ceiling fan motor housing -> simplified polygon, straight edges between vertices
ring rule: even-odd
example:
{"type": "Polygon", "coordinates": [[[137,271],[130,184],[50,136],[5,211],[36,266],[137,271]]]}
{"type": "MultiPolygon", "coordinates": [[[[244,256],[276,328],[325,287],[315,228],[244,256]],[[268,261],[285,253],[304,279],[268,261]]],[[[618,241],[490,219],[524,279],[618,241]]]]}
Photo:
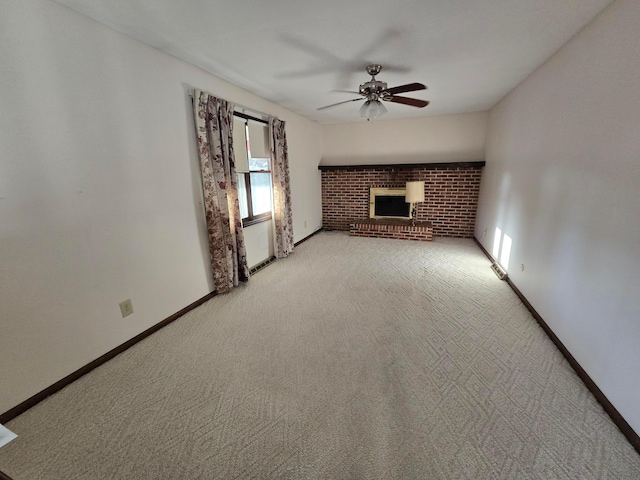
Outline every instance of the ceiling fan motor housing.
{"type": "Polygon", "coordinates": [[[367,97],[371,95],[379,96],[382,91],[387,89],[387,83],[381,81],[374,80],[360,84],[359,91],[360,94],[367,97]]]}

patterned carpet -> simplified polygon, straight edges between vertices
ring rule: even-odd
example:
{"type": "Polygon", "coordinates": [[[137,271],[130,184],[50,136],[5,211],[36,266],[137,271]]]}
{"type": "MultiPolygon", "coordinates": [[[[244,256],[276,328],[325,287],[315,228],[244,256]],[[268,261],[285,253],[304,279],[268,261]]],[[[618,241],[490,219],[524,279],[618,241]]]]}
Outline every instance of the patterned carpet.
{"type": "Polygon", "coordinates": [[[20,437],[0,450],[0,468],[16,480],[59,479],[375,479],[640,479],[640,459],[505,282],[498,281],[487,260],[471,240],[443,240],[430,243],[350,237],[342,232],[323,232],[299,246],[290,258],[276,262],[254,276],[248,284],[224,296],[216,297],[6,425],[20,437]]]}

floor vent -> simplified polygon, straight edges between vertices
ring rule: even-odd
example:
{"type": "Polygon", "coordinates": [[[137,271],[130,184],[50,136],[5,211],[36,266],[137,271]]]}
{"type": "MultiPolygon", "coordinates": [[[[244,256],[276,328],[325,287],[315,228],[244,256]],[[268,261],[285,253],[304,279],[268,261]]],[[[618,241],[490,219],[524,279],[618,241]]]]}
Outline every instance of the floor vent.
{"type": "Polygon", "coordinates": [[[507,274],[497,262],[493,262],[491,266],[491,268],[499,279],[504,280],[507,278],[507,274]]]}
{"type": "Polygon", "coordinates": [[[272,256],[272,257],[257,265],[250,269],[250,275],[253,275],[262,269],[276,260],[276,256],[272,256]]]}

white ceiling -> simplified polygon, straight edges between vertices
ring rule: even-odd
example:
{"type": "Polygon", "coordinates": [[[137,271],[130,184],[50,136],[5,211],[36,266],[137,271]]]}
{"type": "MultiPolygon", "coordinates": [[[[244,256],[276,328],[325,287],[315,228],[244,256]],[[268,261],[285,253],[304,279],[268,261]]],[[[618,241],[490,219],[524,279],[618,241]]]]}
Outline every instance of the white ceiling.
{"type": "Polygon", "coordinates": [[[265,1],[231,0],[53,0],[72,9],[311,119],[323,123],[361,121],[358,112],[360,101],[321,111],[316,108],[359,96],[331,91],[335,89],[357,90],[358,85],[370,78],[363,68],[369,63],[380,63],[384,69],[377,78],[393,86],[413,82],[426,83],[428,90],[403,95],[428,100],[432,103],[424,109],[386,103],[389,112],[384,118],[436,115],[488,110],[596,16],[611,0],[275,0],[265,1]]]}

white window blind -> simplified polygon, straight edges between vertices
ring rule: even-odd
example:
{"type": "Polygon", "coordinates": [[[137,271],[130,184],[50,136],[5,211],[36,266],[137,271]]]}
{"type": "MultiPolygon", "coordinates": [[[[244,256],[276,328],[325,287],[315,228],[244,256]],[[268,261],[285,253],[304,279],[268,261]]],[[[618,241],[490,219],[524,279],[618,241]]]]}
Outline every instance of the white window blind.
{"type": "Polygon", "coordinates": [[[237,117],[234,118],[233,135],[233,142],[235,159],[236,172],[249,172],[249,165],[247,147],[245,120],[237,117]]]}
{"type": "Polygon", "coordinates": [[[252,158],[270,158],[270,153],[269,130],[268,125],[251,121],[250,121],[248,122],[250,153],[252,158]]]}

